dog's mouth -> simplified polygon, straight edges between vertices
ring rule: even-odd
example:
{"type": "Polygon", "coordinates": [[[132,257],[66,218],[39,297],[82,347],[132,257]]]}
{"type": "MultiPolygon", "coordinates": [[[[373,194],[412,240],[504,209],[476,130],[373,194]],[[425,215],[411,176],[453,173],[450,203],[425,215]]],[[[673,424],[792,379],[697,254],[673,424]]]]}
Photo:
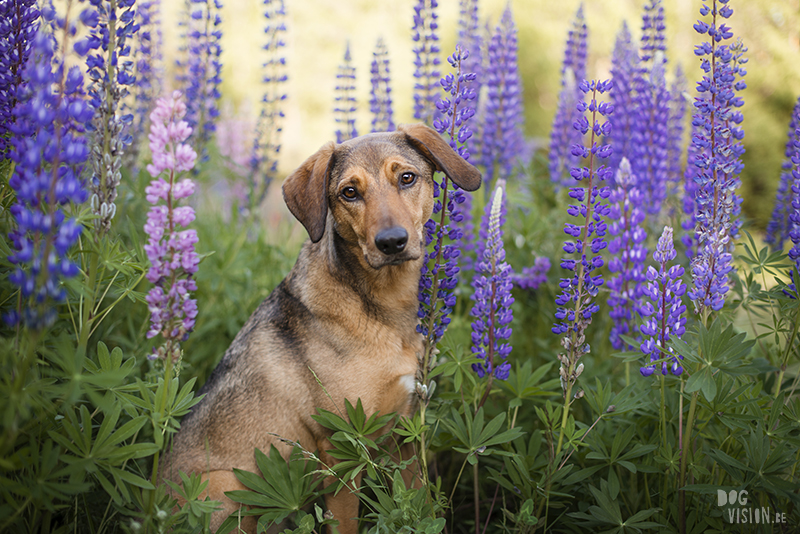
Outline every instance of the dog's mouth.
{"type": "Polygon", "coordinates": [[[369,266],[377,270],[387,266],[396,266],[419,259],[420,255],[418,254],[413,254],[406,251],[392,255],[387,255],[373,256],[369,254],[365,254],[364,257],[369,266]]]}

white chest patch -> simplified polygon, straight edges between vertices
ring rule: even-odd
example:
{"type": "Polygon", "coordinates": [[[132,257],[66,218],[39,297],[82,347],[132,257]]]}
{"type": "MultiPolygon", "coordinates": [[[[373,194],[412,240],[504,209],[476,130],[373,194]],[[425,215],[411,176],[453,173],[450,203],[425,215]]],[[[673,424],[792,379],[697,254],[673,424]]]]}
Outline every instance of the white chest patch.
{"type": "Polygon", "coordinates": [[[407,390],[409,394],[415,393],[415,374],[408,374],[400,377],[399,380],[402,386],[407,390]]]}

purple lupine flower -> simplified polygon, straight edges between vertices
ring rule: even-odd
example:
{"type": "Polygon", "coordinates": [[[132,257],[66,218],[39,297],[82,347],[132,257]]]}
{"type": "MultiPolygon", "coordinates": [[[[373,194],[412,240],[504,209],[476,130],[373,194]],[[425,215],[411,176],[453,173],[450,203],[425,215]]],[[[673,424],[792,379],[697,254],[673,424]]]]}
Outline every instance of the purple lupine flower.
{"type": "Polygon", "coordinates": [[[438,5],[438,0],[418,0],[414,8],[412,39],[415,44],[413,49],[415,56],[414,64],[415,68],[414,75],[415,80],[414,91],[414,118],[431,125],[436,118],[436,106],[440,73],[439,66],[441,62],[439,57],[440,51],[438,33],[438,16],[436,12],[438,5]]]}
{"type": "Polygon", "coordinates": [[[689,293],[698,314],[710,309],[717,311],[722,308],[728,288],[728,274],[732,269],[732,240],[738,227],[736,217],[740,209],[740,201],[735,192],[740,182],[739,175],[743,168],[741,156],[744,151],[741,143],[744,133],[740,126],[743,116],[737,109],[743,105],[743,100],[735,93],[745,88],[742,52],[746,51],[740,42],[733,45],[722,44],[732,38],[733,33],[725,23],[718,24],[717,16],[728,19],[734,11],[727,5],[729,0],[712,0],[710,9],[705,3],[700,11],[703,16],[711,14],[711,24],[698,20],[693,28],[702,35],[708,34],[709,41],[696,46],[695,54],[702,58],[701,67],[705,74],[697,86],[698,96],[695,100],[696,111],[693,120],[700,127],[693,139],[697,152],[695,163],[697,238],[697,252],[692,261],[693,288],[689,293]]]}
{"type": "Polygon", "coordinates": [[[146,298],[151,316],[151,323],[147,338],[161,334],[164,340],[163,344],[153,351],[152,359],[171,357],[175,362],[180,356],[180,342],[185,340],[193,329],[197,312],[197,304],[189,292],[197,289],[193,276],[197,271],[199,258],[194,249],[198,239],[195,229],[182,230],[195,219],[195,213],[191,206],[177,206],[177,201],[192,195],[195,184],[187,178],[177,182],[177,175],[194,167],[197,155],[187,140],[193,130],[183,118],[186,112],[180,91],[175,91],[170,98],[159,98],[150,118],[150,148],[153,160],[146,168],[154,179],[146,189],[147,199],[152,205],[144,229],[148,236],[148,244],[144,247],[151,264],[146,276],[153,285],[146,298]],[[167,173],[167,180],[160,176],[167,173]]]}
{"type": "Polygon", "coordinates": [[[638,311],[643,293],[642,284],[645,280],[644,264],[646,260],[647,250],[644,244],[647,234],[642,225],[646,217],[646,208],[643,197],[636,186],[636,179],[631,172],[631,167],[626,157],[622,159],[617,172],[616,184],[610,195],[609,233],[614,237],[608,242],[609,253],[613,256],[609,262],[609,271],[616,274],[607,281],[610,292],[608,303],[613,324],[610,335],[612,347],[618,350],[630,350],[619,335],[625,335],[634,337],[638,334],[634,319],[634,314],[638,311]]]}
{"type": "Polygon", "coordinates": [[[583,136],[590,132],[587,148],[579,144],[572,145],[571,153],[576,157],[588,159],[586,167],[574,167],[571,172],[573,179],[584,183],[584,187],[571,187],[569,197],[581,204],[569,206],[568,214],[579,219],[580,224],[565,223],[565,233],[575,240],[564,241],[563,250],[568,254],[575,254],[577,259],[564,258],[561,262],[561,267],[575,273],[569,278],[562,278],[559,286],[563,291],[556,299],[557,310],[553,333],[563,336],[562,342],[565,352],[558,356],[561,362],[560,375],[565,396],[570,390],[583,368],[577,361],[590,350],[583,334],[594,313],[599,312],[599,306],[592,302],[603,282],[602,274],[592,274],[604,265],[600,252],[607,246],[604,238],[607,228],[604,218],[610,214],[609,205],[603,203],[610,196],[610,188],[600,184],[608,179],[612,170],[600,162],[611,156],[612,146],[601,144],[601,139],[609,135],[611,127],[609,121],[602,121],[602,117],[610,115],[614,108],[610,104],[598,101],[598,95],[609,91],[612,85],[610,81],[584,81],[579,85],[583,94],[591,93],[590,103],[580,102],[577,108],[581,115],[573,126],[583,136]],[[583,115],[588,109],[591,116],[591,121],[583,115]]]}
{"type": "Polygon", "coordinates": [[[387,48],[382,38],[378,39],[374,53],[370,72],[371,76],[370,109],[373,117],[371,132],[380,132],[393,131],[395,127],[392,104],[390,78],[390,65],[387,48]]]}
{"type": "Polygon", "coordinates": [[[284,103],[288,97],[285,86],[288,79],[285,54],[283,49],[286,47],[285,36],[287,32],[286,21],[287,15],[284,0],[264,0],[266,24],[264,32],[267,36],[267,41],[263,48],[267,53],[267,58],[264,64],[262,108],[256,128],[256,134],[253,144],[249,167],[248,188],[248,199],[249,209],[253,210],[262,203],[272,182],[277,175],[284,116],[284,103]]]}
{"type": "Polygon", "coordinates": [[[487,64],[483,84],[487,89],[481,134],[481,163],[485,169],[484,178],[488,192],[495,176],[505,180],[510,178],[513,169],[523,157],[524,144],[522,130],[523,113],[521,81],[517,66],[517,32],[509,3],[504,12],[500,23],[488,43],[487,64]]]}
{"type": "Polygon", "coordinates": [[[484,361],[471,366],[481,379],[487,374],[492,374],[496,379],[503,380],[508,378],[511,366],[507,359],[512,349],[509,341],[513,316],[511,305],[514,301],[511,295],[512,282],[510,278],[511,268],[505,260],[505,251],[503,245],[503,230],[501,222],[501,212],[505,209],[504,180],[499,180],[488,211],[488,217],[483,218],[481,224],[488,236],[483,257],[476,262],[475,273],[472,284],[475,290],[473,297],[475,303],[470,314],[474,318],[472,324],[472,355],[484,361]]]}
{"type": "MultiPolygon", "coordinates": [[[[458,225],[461,221],[458,206],[464,202],[464,191],[451,183],[445,174],[441,184],[434,179],[434,202],[432,218],[440,214],[438,222],[431,218],[425,224],[425,246],[434,243],[432,250],[426,252],[421,271],[418,296],[420,303],[418,316],[421,320],[416,329],[425,336],[428,347],[435,347],[450,322],[450,315],[456,303],[455,289],[458,281],[459,242],[462,237],[462,232],[458,225]],[[444,243],[445,235],[451,243],[444,243]],[[447,215],[450,222],[446,222],[447,215]]],[[[434,125],[439,133],[447,133],[450,145],[466,160],[470,157],[465,144],[472,134],[467,123],[474,114],[474,109],[469,106],[476,96],[470,86],[475,77],[475,73],[462,73],[462,62],[469,53],[458,48],[447,60],[457,71],[457,75],[447,74],[440,82],[446,95],[436,103],[441,118],[435,120],[434,125]]]]}
{"type": "Polygon", "coordinates": [[[543,256],[539,256],[535,258],[533,266],[524,267],[520,273],[512,273],[511,278],[512,283],[517,287],[524,290],[537,290],[543,284],[547,283],[547,273],[552,265],[548,257],[543,256]]]}
{"type": "Polygon", "coordinates": [[[14,118],[13,110],[17,100],[17,92],[22,82],[22,72],[27,62],[35,35],[38,27],[39,13],[35,0],[6,0],[0,3],[0,160],[10,146],[7,136],[14,118]]]}
{"type": "Polygon", "coordinates": [[[352,63],[349,42],[346,47],[344,58],[344,63],[340,65],[336,76],[337,80],[337,84],[335,88],[335,106],[334,113],[337,126],[336,135],[337,143],[341,143],[349,139],[358,137],[358,132],[356,126],[356,120],[357,104],[355,96],[355,88],[356,70],[352,63]]]}
{"type": "Polygon", "coordinates": [[[186,31],[186,51],[187,51],[185,80],[186,112],[186,121],[192,129],[191,143],[203,160],[207,159],[206,146],[214,131],[219,111],[217,103],[220,97],[219,87],[221,83],[221,20],[220,12],[222,5],[221,0],[192,0],[186,4],[189,10],[186,31]]]}
{"type": "MultiPolygon", "coordinates": [[[[694,180],[697,169],[695,162],[705,154],[705,149],[690,142],[687,148],[687,163],[683,175],[683,190],[682,201],[683,215],[681,226],[683,232],[681,239],[687,258],[691,261],[696,254],[696,235],[697,221],[696,214],[698,210],[696,199],[698,185],[694,180]]],[[[691,128],[691,139],[693,140],[699,135],[702,128],[702,123],[693,121],[691,128]]]]}
{"type": "Polygon", "coordinates": [[[667,195],[672,196],[677,194],[683,179],[684,130],[687,106],[686,87],[687,81],[681,67],[677,66],[675,70],[675,77],[670,89],[669,106],[670,104],[669,120],[667,128],[667,182],[668,188],[667,195]]]}
{"type": "Polygon", "coordinates": [[[473,105],[477,107],[483,78],[482,52],[483,48],[483,40],[478,13],[478,0],[459,0],[460,7],[459,11],[458,28],[458,41],[457,45],[463,50],[470,50],[469,57],[463,61],[463,71],[476,74],[476,79],[473,83],[473,90],[477,95],[473,105]]]}
{"type": "Polygon", "coordinates": [[[633,133],[636,128],[639,118],[636,113],[635,90],[634,84],[639,68],[639,56],[638,51],[632,40],[627,24],[623,22],[623,27],[617,35],[612,60],[611,72],[613,83],[613,87],[610,93],[610,100],[615,110],[614,126],[611,139],[614,150],[609,162],[610,169],[617,171],[623,158],[630,160],[633,156],[633,133]]]}
{"type": "Polygon", "coordinates": [[[686,319],[684,315],[686,307],[680,299],[686,291],[686,287],[681,278],[685,271],[679,264],[668,267],[668,263],[675,259],[677,254],[674,248],[672,227],[665,226],[652,258],[660,265],[657,271],[652,265],[647,269],[646,277],[648,282],[644,290],[645,295],[651,300],[642,302],[640,313],[645,320],[641,327],[641,332],[646,338],[641,344],[641,351],[650,358],[649,364],[641,368],[641,374],[646,377],[652,375],[656,368],[654,362],[661,360],[661,371],[665,376],[668,371],[677,376],[683,372],[681,361],[683,357],[666,346],[672,337],[680,339],[685,331],[686,319]],[[669,359],[665,356],[668,349],[669,359]]]}
{"type": "Polygon", "coordinates": [[[788,229],[787,233],[793,244],[789,252],[789,256],[795,263],[795,269],[791,270],[792,285],[796,293],[795,278],[794,279],[795,271],[800,272],[800,105],[794,110],[794,122],[797,126],[791,139],[791,147],[790,172],[792,178],[791,193],[791,208],[788,219],[788,229]]]}
{"type": "Polygon", "coordinates": [[[587,31],[582,4],[578,9],[572,23],[568,36],[561,73],[561,88],[557,107],[552,126],[548,158],[549,162],[548,167],[551,180],[558,186],[570,187],[572,181],[570,177],[570,170],[579,164],[579,159],[570,152],[570,146],[583,143],[578,131],[572,127],[574,122],[582,116],[575,111],[583,96],[579,88],[580,83],[584,80],[586,71],[587,43],[587,31]]]}
{"type": "Polygon", "coordinates": [[[655,61],[660,52],[663,59],[666,51],[665,36],[664,11],[660,0],[650,0],[644,7],[644,11],[642,19],[642,36],[640,42],[640,51],[641,69],[645,72],[650,71],[650,63],[655,61]]]}
{"type": "Polygon", "coordinates": [[[782,250],[784,243],[789,236],[790,227],[789,220],[792,211],[792,205],[794,198],[792,193],[794,184],[793,175],[795,167],[792,161],[796,154],[795,146],[797,129],[800,125],[800,98],[798,98],[791,116],[785,149],[785,158],[782,163],[779,183],[777,191],[775,205],[766,231],[765,242],[771,246],[773,250],[782,250]]]}
{"type": "Polygon", "coordinates": [[[91,0],[91,6],[84,9],[80,16],[81,21],[89,29],[87,37],[74,45],[79,54],[87,53],[87,74],[92,81],[89,92],[95,113],[92,123],[91,150],[92,177],[90,182],[92,212],[99,217],[94,222],[95,228],[101,235],[107,233],[116,212],[115,201],[120,180],[124,153],[132,138],[129,131],[133,116],[124,109],[123,102],[135,80],[134,73],[134,63],[130,57],[130,47],[128,40],[132,38],[139,28],[134,16],[134,0],[123,0],[113,3],[106,0],[91,0]]]}
{"type": "Polygon", "coordinates": [[[670,97],[665,78],[665,63],[659,59],[662,53],[658,52],[649,71],[637,77],[636,108],[638,120],[633,130],[631,167],[633,174],[637,179],[637,185],[644,198],[643,205],[654,216],[660,212],[662,203],[666,198],[668,174],[668,128],[670,116],[670,97]]]}
{"type": "Polygon", "coordinates": [[[146,137],[146,132],[148,128],[148,121],[156,96],[161,93],[161,86],[163,82],[163,68],[161,64],[162,34],[160,20],[160,0],[140,0],[136,13],[138,19],[139,29],[135,35],[135,84],[132,90],[134,103],[133,121],[130,129],[131,143],[125,153],[126,167],[135,167],[138,159],[141,143],[146,137]]]}
{"type": "MultiPolygon", "coordinates": [[[[9,126],[12,136],[9,157],[16,164],[8,185],[15,191],[16,202],[9,210],[16,222],[16,228],[9,235],[14,252],[7,259],[16,266],[7,278],[20,289],[19,308],[5,315],[6,322],[13,325],[21,323],[30,329],[44,329],[57,319],[53,304],[65,301],[66,293],[61,284],[62,279],[76,276],[80,270],[67,256],[68,251],[81,235],[82,227],[75,219],[68,219],[61,207],[69,203],[80,204],[86,201],[87,195],[80,176],[89,154],[86,139],[86,127],[92,117],[93,109],[86,103],[82,75],[78,67],[67,68],[64,56],[55,57],[57,42],[47,32],[40,30],[34,36],[22,74],[23,83],[17,86],[14,120],[9,126]]],[[[49,21],[57,27],[66,25],[66,18],[49,21]]],[[[69,29],[58,34],[74,35],[75,27],[71,24],[69,29]]],[[[63,55],[68,43],[63,42],[57,44],[63,55]]]]}

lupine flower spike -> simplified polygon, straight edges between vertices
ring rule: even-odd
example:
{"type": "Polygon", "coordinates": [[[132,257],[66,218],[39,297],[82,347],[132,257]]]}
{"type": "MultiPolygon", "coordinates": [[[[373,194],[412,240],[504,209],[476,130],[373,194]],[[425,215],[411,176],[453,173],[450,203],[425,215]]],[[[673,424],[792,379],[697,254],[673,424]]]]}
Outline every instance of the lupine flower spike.
{"type": "Polygon", "coordinates": [[[569,206],[568,214],[578,219],[579,224],[566,223],[564,232],[572,238],[564,243],[563,249],[567,254],[575,255],[576,259],[562,259],[561,267],[573,273],[570,278],[562,278],[559,286],[563,292],[556,299],[557,310],[553,333],[563,336],[562,345],[564,352],[559,355],[561,380],[565,399],[570,402],[570,391],[584,368],[578,360],[590,350],[585,340],[585,330],[600,307],[591,300],[596,297],[603,282],[602,275],[594,272],[605,264],[600,253],[607,246],[604,239],[607,228],[604,218],[610,214],[609,205],[604,203],[610,195],[610,188],[601,184],[609,178],[611,170],[600,162],[608,159],[612,152],[611,145],[601,145],[601,139],[610,133],[610,123],[601,119],[611,114],[613,108],[610,104],[598,101],[598,95],[607,92],[611,87],[611,81],[584,81],[579,85],[582,93],[591,95],[589,103],[581,102],[577,107],[582,117],[573,125],[582,136],[589,134],[588,148],[575,144],[570,152],[577,158],[587,158],[586,167],[574,167],[571,172],[573,179],[585,185],[570,188],[569,197],[580,204],[569,206]],[[591,120],[582,115],[588,110],[591,120]]]}
{"type": "Polygon", "coordinates": [[[176,362],[180,356],[180,342],[185,341],[194,326],[197,313],[196,301],[189,292],[197,290],[193,276],[197,271],[199,259],[193,247],[199,241],[194,229],[181,230],[196,218],[191,206],[177,206],[177,201],[190,196],[195,189],[191,179],[177,180],[179,173],[189,171],[194,167],[197,155],[187,142],[192,132],[184,118],[187,109],[178,90],[170,98],[160,98],[151,114],[150,145],[153,161],[146,167],[154,179],[146,189],[147,199],[152,205],[144,229],[148,236],[148,244],[144,247],[151,264],[146,276],[153,285],[146,298],[151,316],[151,325],[146,337],[149,339],[161,334],[164,342],[152,352],[152,359],[171,357],[176,362]]]}
{"type": "Polygon", "coordinates": [[[22,83],[22,72],[27,62],[35,35],[38,27],[39,11],[34,0],[18,0],[0,2],[0,159],[2,159],[9,146],[7,136],[10,132],[10,126],[14,120],[13,110],[17,100],[17,92],[22,83]]]}
{"type": "Polygon", "coordinates": [[[637,120],[634,85],[639,66],[639,56],[638,51],[632,40],[627,24],[623,22],[623,27],[617,35],[613,54],[611,71],[613,83],[613,87],[610,93],[610,99],[615,109],[614,118],[614,126],[611,139],[614,149],[609,165],[613,171],[617,171],[623,158],[630,160],[633,156],[633,132],[636,128],[637,120]]]}
{"type": "Polygon", "coordinates": [[[436,105],[440,72],[440,51],[438,33],[438,17],[437,12],[438,0],[418,0],[414,8],[414,16],[412,32],[412,38],[414,42],[415,66],[414,76],[415,80],[414,91],[414,118],[427,124],[432,124],[436,114],[436,105]]]}
{"type": "Polygon", "coordinates": [[[266,24],[265,31],[267,41],[263,48],[266,52],[266,58],[263,68],[264,93],[262,99],[262,106],[256,129],[249,165],[248,189],[249,209],[253,210],[262,203],[272,182],[277,175],[284,116],[284,103],[288,97],[285,87],[288,78],[287,74],[286,59],[284,55],[286,28],[286,8],[283,0],[264,0],[266,24]]]}
{"type": "Polygon", "coordinates": [[[693,123],[700,125],[693,141],[696,150],[694,180],[696,184],[697,254],[692,261],[693,287],[689,294],[699,315],[709,310],[719,311],[725,303],[725,293],[729,290],[728,274],[732,269],[732,242],[738,225],[736,218],[740,209],[740,201],[735,192],[740,182],[739,175],[743,168],[741,156],[744,151],[741,143],[744,133],[740,126],[743,117],[738,109],[744,102],[735,93],[747,87],[741,78],[746,73],[742,67],[745,60],[742,56],[744,49],[740,42],[733,45],[721,44],[732,38],[733,33],[725,23],[720,23],[718,17],[728,19],[734,11],[727,5],[729,0],[712,0],[710,8],[705,3],[700,11],[702,15],[711,15],[711,24],[698,20],[694,27],[699,34],[709,36],[709,40],[696,47],[695,54],[702,58],[701,67],[705,74],[696,87],[700,96],[696,98],[693,123]]]}
{"type": "Polygon", "coordinates": [[[513,284],[521,289],[528,290],[537,290],[543,284],[547,283],[547,274],[551,266],[550,259],[542,255],[535,258],[533,266],[523,268],[521,272],[517,273],[512,273],[511,278],[513,284]]]}
{"type": "Polygon", "coordinates": [[[124,109],[123,102],[134,82],[134,63],[130,56],[130,40],[139,28],[134,16],[134,0],[122,0],[118,2],[110,2],[106,0],[91,0],[92,7],[86,7],[79,18],[89,29],[89,35],[74,46],[80,54],[89,52],[87,59],[88,75],[92,82],[90,89],[91,103],[95,110],[91,150],[92,175],[91,182],[91,209],[96,216],[95,227],[100,235],[107,233],[116,212],[117,187],[120,183],[124,152],[132,139],[130,127],[134,117],[124,109]]]}
{"type": "MultiPolygon", "coordinates": [[[[37,330],[50,326],[56,320],[56,312],[52,305],[65,301],[66,293],[60,281],[78,274],[78,268],[67,256],[69,249],[79,238],[82,228],[74,219],[68,219],[62,207],[70,203],[81,204],[88,198],[80,176],[89,154],[85,132],[94,112],[86,101],[80,69],[76,66],[67,69],[64,57],[55,57],[56,42],[48,33],[40,30],[34,37],[27,62],[22,73],[23,82],[17,87],[14,120],[10,125],[12,136],[9,157],[16,164],[9,185],[15,191],[16,203],[9,209],[16,222],[16,228],[9,236],[14,251],[7,259],[16,266],[7,278],[21,290],[17,309],[5,314],[5,321],[11,325],[18,324],[37,330]]],[[[67,19],[55,19],[55,25],[63,25],[67,19]]],[[[75,27],[62,34],[74,35],[75,27]]],[[[60,50],[64,50],[68,43],[59,43],[60,50]]]]}
{"type": "Polygon", "coordinates": [[[337,126],[336,135],[337,143],[341,143],[347,140],[358,136],[358,132],[356,128],[356,115],[357,107],[355,95],[355,68],[352,63],[349,43],[345,49],[344,63],[340,65],[336,76],[337,80],[337,84],[335,90],[335,106],[334,113],[337,126]]]}
{"type": "Polygon", "coordinates": [[[771,218],[768,224],[765,238],[765,242],[771,246],[773,250],[782,250],[791,229],[790,219],[794,197],[793,193],[794,179],[793,173],[796,168],[793,160],[796,156],[795,144],[798,140],[796,132],[800,124],[800,98],[798,98],[793,110],[790,122],[785,149],[785,158],[783,162],[775,203],[771,218]]]}
{"type": "Polygon", "coordinates": [[[613,237],[609,242],[609,252],[612,256],[609,262],[609,271],[616,274],[609,279],[608,285],[610,292],[608,303],[613,324],[610,335],[612,347],[618,350],[631,349],[622,340],[621,335],[635,337],[637,333],[634,317],[640,306],[642,295],[642,284],[645,280],[644,265],[646,260],[647,250],[644,244],[647,236],[646,232],[642,227],[646,217],[646,213],[643,198],[636,185],[636,179],[631,172],[631,167],[627,159],[623,157],[616,174],[616,185],[612,190],[610,197],[610,218],[609,232],[613,237]]]}
{"type": "Polygon", "coordinates": [[[682,357],[666,346],[672,337],[680,339],[685,331],[685,316],[686,306],[682,304],[681,298],[686,291],[686,287],[681,278],[685,270],[679,265],[668,266],[675,258],[677,254],[674,248],[672,227],[666,226],[659,240],[653,258],[659,266],[658,271],[651,265],[646,272],[647,283],[644,293],[650,299],[642,303],[640,313],[645,320],[641,328],[641,333],[645,338],[641,345],[642,352],[650,358],[649,364],[640,369],[643,376],[651,376],[656,368],[655,362],[662,360],[660,367],[661,373],[666,375],[668,371],[675,375],[680,375],[683,370],[681,363],[682,357]]]}
{"type": "MultiPolygon", "coordinates": [[[[446,175],[440,184],[434,179],[434,204],[432,218],[425,225],[425,246],[434,243],[433,249],[426,252],[425,261],[421,269],[419,292],[420,307],[418,314],[421,321],[417,328],[426,338],[428,350],[432,350],[450,323],[450,315],[457,300],[454,291],[457,284],[459,271],[458,262],[460,251],[458,245],[463,233],[458,226],[459,220],[458,205],[463,203],[464,191],[450,186],[446,175]],[[451,243],[445,245],[445,235],[451,243]]],[[[472,136],[468,123],[475,110],[469,106],[476,96],[470,86],[475,77],[474,73],[462,73],[461,61],[468,56],[468,51],[457,50],[448,60],[457,71],[457,75],[449,74],[442,78],[441,84],[446,94],[436,105],[442,117],[435,122],[435,127],[439,133],[447,133],[450,145],[466,160],[469,156],[464,143],[472,136]]]]}
{"type": "MultiPolygon", "coordinates": [[[[791,157],[790,161],[791,165],[790,169],[791,177],[791,209],[789,210],[788,231],[788,236],[794,245],[789,252],[790,259],[795,263],[794,268],[790,272],[792,282],[790,287],[795,294],[797,293],[796,278],[800,273],[800,109],[796,107],[794,115],[794,121],[797,126],[791,139],[791,157]]],[[[786,153],[790,153],[789,148],[786,153]]]]}
{"type": "Polygon", "coordinates": [[[221,0],[191,0],[186,4],[189,10],[186,39],[187,54],[186,65],[187,69],[185,82],[186,110],[186,121],[192,130],[191,144],[204,161],[207,157],[206,146],[216,128],[216,120],[219,115],[217,103],[220,97],[219,87],[221,83],[221,26],[222,20],[219,13],[222,8],[221,0]]]}
{"type": "Polygon", "coordinates": [[[124,159],[127,167],[135,167],[140,150],[140,142],[148,128],[148,120],[157,96],[161,93],[161,87],[163,83],[163,66],[161,62],[162,35],[160,20],[160,0],[139,1],[136,12],[138,19],[139,28],[135,35],[136,48],[135,57],[135,86],[133,90],[134,106],[133,122],[130,130],[132,141],[126,151],[124,159]]]}
{"type": "Polygon", "coordinates": [[[557,186],[571,187],[570,170],[579,164],[579,159],[570,152],[570,147],[575,144],[582,144],[582,139],[578,131],[573,128],[573,123],[580,118],[580,114],[576,113],[576,105],[583,100],[579,85],[585,79],[587,50],[587,29],[581,5],[575,15],[568,36],[561,73],[561,90],[551,132],[548,167],[551,179],[557,186]]]}
{"type": "Polygon", "coordinates": [[[373,118],[371,132],[380,132],[393,131],[395,127],[392,104],[390,77],[390,64],[387,49],[383,39],[379,39],[376,45],[371,66],[371,89],[370,108],[373,118]]]}
{"type": "Polygon", "coordinates": [[[475,302],[470,315],[475,318],[472,323],[472,355],[481,359],[483,363],[473,364],[473,369],[482,379],[487,373],[500,380],[507,380],[511,365],[506,361],[512,349],[509,342],[513,313],[511,307],[514,300],[511,294],[512,283],[510,278],[511,268],[505,260],[501,212],[505,211],[504,183],[501,179],[497,186],[488,211],[481,224],[486,230],[488,237],[483,256],[476,264],[476,272],[472,284],[475,290],[473,298],[475,302]]]}
{"type": "Polygon", "coordinates": [[[517,31],[509,4],[503,13],[500,23],[488,43],[487,66],[483,83],[486,88],[485,108],[481,133],[481,164],[485,170],[484,179],[489,192],[495,176],[508,181],[513,170],[523,158],[524,143],[522,132],[523,119],[521,81],[517,66],[517,31]]]}

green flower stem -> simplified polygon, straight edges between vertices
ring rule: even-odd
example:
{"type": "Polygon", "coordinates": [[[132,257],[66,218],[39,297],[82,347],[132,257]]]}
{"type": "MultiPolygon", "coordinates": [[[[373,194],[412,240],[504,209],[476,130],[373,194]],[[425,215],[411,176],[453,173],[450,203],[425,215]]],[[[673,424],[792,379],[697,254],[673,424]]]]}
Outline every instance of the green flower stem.
{"type": "Polygon", "coordinates": [[[685,432],[683,436],[682,447],[680,457],[679,501],[679,508],[678,508],[680,524],[680,534],[687,534],[686,526],[685,491],[683,490],[686,480],[686,473],[687,457],[689,456],[692,431],[696,410],[697,403],[699,392],[693,392],[685,432]]]}

